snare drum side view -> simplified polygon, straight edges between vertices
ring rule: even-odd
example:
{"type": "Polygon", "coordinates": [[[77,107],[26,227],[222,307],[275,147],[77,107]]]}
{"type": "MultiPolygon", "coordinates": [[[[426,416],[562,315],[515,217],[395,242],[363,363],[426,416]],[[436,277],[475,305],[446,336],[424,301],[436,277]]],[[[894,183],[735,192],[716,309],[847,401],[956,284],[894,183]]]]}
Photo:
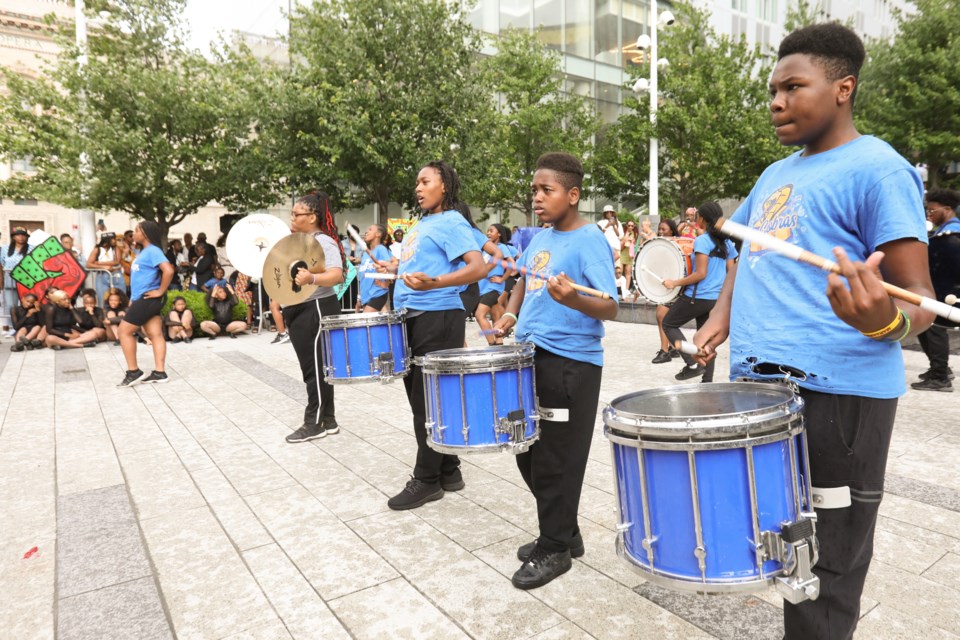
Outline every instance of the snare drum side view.
{"type": "Polygon", "coordinates": [[[321,346],[325,379],[332,384],[349,384],[376,381],[387,383],[402,377],[408,373],[411,359],[404,320],[405,310],[348,314],[320,317],[321,346]]]}
{"type": "Polygon", "coordinates": [[[534,349],[532,343],[493,347],[443,350],[427,354],[422,360],[426,413],[427,445],[437,451],[456,454],[505,451],[513,454],[525,452],[539,436],[538,407],[535,394],[534,349]]]}
{"type": "Polygon", "coordinates": [[[806,440],[802,415],[803,400],[785,385],[744,382],[653,389],[618,397],[604,411],[604,433],[611,443],[618,512],[617,552],[647,579],[673,589],[703,593],[755,592],[772,585],[790,602],[796,603],[819,596],[819,579],[811,573],[817,557],[806,440]]]}

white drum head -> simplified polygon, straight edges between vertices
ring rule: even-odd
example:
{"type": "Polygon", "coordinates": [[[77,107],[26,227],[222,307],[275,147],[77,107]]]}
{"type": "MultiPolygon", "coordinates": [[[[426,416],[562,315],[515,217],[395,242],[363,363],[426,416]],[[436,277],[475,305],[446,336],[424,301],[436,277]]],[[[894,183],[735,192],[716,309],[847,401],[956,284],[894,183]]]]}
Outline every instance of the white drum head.
{"type": "Polygon", "coordinates": [[[658,304],[665,304],[671,302],[679,297],[682,287],[666,288],[661,284],[660,279],[675,280],[686,276],[686,259],[680,247],[675,243],[669,240],[661,238],[654,238],[643,244],[636,258],[634,268],[634,278],[641,295],[652,302],[658,304]]]}
{"type": "Polygon", "coordinates": [[[277,241],[291,234],[287,224],[275,216],[267,214],[251,214],[238,221],[231,229],[226,240],[226,250],[229,260],[238,271],[250,277],[259,278],[262,273],[265,259],[277,241]]]}

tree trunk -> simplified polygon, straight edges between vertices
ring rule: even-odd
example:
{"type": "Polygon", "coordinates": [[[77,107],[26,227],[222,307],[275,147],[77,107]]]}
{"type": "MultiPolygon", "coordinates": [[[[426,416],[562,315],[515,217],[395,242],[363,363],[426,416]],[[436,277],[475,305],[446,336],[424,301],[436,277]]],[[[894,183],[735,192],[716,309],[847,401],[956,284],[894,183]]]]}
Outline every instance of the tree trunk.
{"type": "Polygon", "coordinates": [[[374,188],[374,197],[375,201],[378,206],[378,218],[380,218],[374,222],[386,226],[386,222],[388,215],[389,197],[390,193],[388,188],[381,185],[374,188]]]}
{"type": "Polygon", "coordinates": [[[928,189],[933,189],[939,187],[939,176],[940,164],[929,163],[927,164],[928,178],[928,189]]]}
{"type": "Polygon", "coordinates": [[[539,226],[534,224],[533,215],[533,207],[532,202],[533,198],[532,194],[528,192],[524,200],[524,210],[525,216],[527,220],[527,226],[539,226]]]}

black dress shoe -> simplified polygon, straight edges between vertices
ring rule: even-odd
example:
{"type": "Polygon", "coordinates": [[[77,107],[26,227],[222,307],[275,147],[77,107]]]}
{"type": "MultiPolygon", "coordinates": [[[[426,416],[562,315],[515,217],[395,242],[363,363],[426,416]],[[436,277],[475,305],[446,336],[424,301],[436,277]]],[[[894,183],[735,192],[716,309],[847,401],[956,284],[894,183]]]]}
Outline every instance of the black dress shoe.
{"type": "Polygon", "coordinates": [[[512,584],[517,588],[527,590],[541,587],[569,570],[573,566],[569,550],[554,552],[545,551],[538,543],[529,557],[515,573],[512,578],[512,584]]]}
{"type": "MultiPolygon", "coordinates": [[[[571,558],[577,558],[582,557],[585,553],[585,548],[581,533],[577,533],[572,539],[570,543],[570,554],[571,558]]],[[[517,558],[524,563],[528,560],[537,544],[538,540],[533,541],[520,546],[517,551],[517,558]]]]}

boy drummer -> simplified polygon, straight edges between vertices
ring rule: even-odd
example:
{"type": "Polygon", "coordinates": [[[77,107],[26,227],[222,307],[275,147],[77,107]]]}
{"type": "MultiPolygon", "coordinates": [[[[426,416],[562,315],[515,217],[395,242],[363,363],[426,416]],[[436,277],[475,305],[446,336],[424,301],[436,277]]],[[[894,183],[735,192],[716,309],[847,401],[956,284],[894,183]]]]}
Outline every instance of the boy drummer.
{"type": "Polygon", "coordinates": [[[730,332],[731,378],[774,379],[789,370],[804,399],[812,479],[815,493],[824,488],[816,510],[819,559],[814,571],[821,580],[818,600],[784,605],[785,639],[850,639],[858,623],[860,599],[872,554],[872,545],[898,396],[906,392],[900,340],[929,326],[932,314],[888,297],[880,278],[924,296],[932,296],[928,271],[921,181],[911,166],[883,141],[857,133],[852,114],[858,73],[865,56],[862,43],[851,30],[836,24],[818,24],[795,31],[782,41],[770,83],[772,121],[780,143],[803,149],[767,168],[732,219],[823,256],[832,248],[845,278],[831,274],[823,296],[823,275],[818,270],[745,243],[738,266],[728,277],[710,319],[693,339],[711,358],[730,332]]]}
{"type": "Polygon", "coordinates": [[[609,246],[599,228],[578,214],[584,169],[578,159],[566,153],[546,153],[539,158],[532,185],[534,210],[542,223],[553,223],[535,236],[523,255],[522,262],[531,273],[551,276],[548,281],[532,276],[520,278],[513,290],[504,315],[495,326],[501,336],[516,324],[517,342],[533,342],[536,346],[535,363],[536,389],[542,415],[552,413],[553,420],[540,419],[541,436],[526,453],[516,456],[521,475],[536,499],[540,534],[537,540],[519,547],[517,556],[523,563],[511,580],[520,590],[540,587],[572,568],[571,558],[585,553],[577,518],[582,483],[595,424],[601,378],[603,321],[617,317],[617,292],[609,246]],[[610,299],[582,296],[569,286],[571,281],[609,293],[610,299]]]}

